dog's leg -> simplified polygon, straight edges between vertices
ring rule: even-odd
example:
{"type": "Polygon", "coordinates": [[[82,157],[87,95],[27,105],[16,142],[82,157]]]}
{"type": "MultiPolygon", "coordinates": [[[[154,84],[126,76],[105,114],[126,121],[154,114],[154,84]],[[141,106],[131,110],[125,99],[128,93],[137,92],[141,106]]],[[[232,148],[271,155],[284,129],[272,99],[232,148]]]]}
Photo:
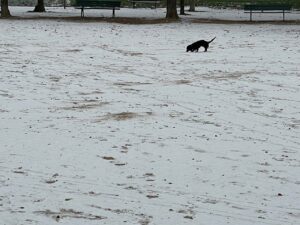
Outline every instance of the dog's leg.
{"type": "Polygon", "coordinates": [[[207,52],[207,50],[209,46],[209,45],[208,43],[206,47],[205,45],[205,52],[207,52]]]}

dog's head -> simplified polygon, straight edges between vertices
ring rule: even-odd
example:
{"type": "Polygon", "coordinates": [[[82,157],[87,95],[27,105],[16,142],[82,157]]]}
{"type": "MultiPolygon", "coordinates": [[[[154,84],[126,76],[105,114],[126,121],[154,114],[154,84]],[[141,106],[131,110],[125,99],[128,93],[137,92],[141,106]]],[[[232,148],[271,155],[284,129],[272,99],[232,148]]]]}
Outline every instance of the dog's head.
{"type": "Polygon", "coordinates": [[[186,52],[192,51],[191,46],[192,45],[188,45],[186,49],[186,52]]]}

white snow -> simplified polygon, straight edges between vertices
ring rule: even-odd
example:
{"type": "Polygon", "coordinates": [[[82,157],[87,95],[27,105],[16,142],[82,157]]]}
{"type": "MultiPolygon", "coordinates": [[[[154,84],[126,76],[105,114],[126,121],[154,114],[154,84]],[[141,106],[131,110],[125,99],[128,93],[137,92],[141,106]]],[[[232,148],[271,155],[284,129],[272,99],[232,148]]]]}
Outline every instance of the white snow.
{"type": "MultiPolygon", "coordinates": [[[[300,79],[300,29],[299,25],[261,23],[257,24],[193,23],[188,19],[175,23],[136,25],[100,22],[65,21],[58,18],[49,20],[0,20],[0,224],[8,225],[31,224],[56,224],[77,225],[110,224],[114,225],[127,224],[155,225],[184,224],[216,225],[223,224],[271,224],[278,225],[299,223],[300,217],[300,150],[300,79]],[[185,53],[187,45],[199,39],[209,40],[216,36],[207,53],[185,53]]],[[[116,16],[160,18],[164,16],[164,9],[121,9],[116,16]]],[[[53,8],[51,16],[80,15],[79,10],[53,8]]],[[[29,16],[28,8],[11,7],[11,13],[23,17],[29,16]]],[[[110,10],[91,10],[86,14],[110,16],[110,10]]],[[[235,20],[239,18],[225,10],[224,15],[230,14],[235,20]]],[[[268,14],[262,18],[277,16],[268,14]]]]}

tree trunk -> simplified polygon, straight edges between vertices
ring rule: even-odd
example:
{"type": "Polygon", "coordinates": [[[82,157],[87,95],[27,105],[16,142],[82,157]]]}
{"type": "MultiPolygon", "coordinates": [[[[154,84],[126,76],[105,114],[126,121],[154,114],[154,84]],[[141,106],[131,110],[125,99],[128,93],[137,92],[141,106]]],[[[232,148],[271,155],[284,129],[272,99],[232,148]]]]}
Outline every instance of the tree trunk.
{"type": "Polygon", "coordinates": [[[45,12],[46,11],[45,8],[44,4],[44,0],[38,0],[37,4],[34,9],[33,11],[36,12],[45,12]]]}
{"type": "Polygon", "coordinates": [[[1,0],[1,17],[2,17],[6,18],[11,16],[8,6],[8,0],[1,0]]]}
{"type": "Polygon", "coordinates": [[[177,12],[176,4],[176,0],[167,0],[167,9],[166,18],[169,19],[177,19],[179,18],[177,12]]]}
{"type": "Polygon", "coordinates": [[[185,14],[184,9],[184,0],[180,0],[180,15],[184,15],[185,14]]]}
{"type": "Polygon", "coordinates": [[[189,0],[190,6],[189,11],[191,12],[195,12],[195,0],[189,0]]]}

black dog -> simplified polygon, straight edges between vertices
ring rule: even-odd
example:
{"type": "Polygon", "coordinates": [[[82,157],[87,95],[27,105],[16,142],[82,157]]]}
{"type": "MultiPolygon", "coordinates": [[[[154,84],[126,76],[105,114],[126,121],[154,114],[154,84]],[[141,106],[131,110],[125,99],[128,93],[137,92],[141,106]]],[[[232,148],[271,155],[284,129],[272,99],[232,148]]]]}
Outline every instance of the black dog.
{"type": "Polygon", "coordinates": [[[186,52],[192,51],[191,52],[197,51],[197,53],[200,47],[204,47],[205,48],[205,52],[206,52],[209,46],[209,44],[217,37],[215,37],[210,41],[200,40],[196,42],[195,42],[192,44],[187,46],[186,52]]]}

